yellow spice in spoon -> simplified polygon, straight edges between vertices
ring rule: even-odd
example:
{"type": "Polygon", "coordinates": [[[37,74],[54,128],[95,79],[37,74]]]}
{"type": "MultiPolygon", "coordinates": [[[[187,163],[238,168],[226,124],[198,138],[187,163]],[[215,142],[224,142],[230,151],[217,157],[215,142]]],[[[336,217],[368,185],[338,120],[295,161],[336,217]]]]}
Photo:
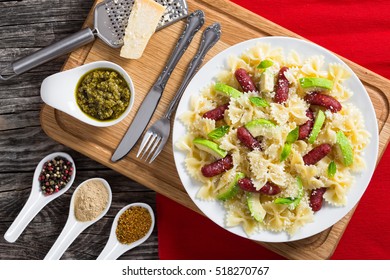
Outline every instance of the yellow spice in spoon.
{"type": "Polygon", "coordinates": [[[140,239],[145,236],[148,232],[150,228],[152,223],[152,219],[149,212],[146,208],[139,206],[132,206],[122,213],[118,220],[118,224],[116,230],[116,234],[118,241],[124,244],[130,244],[140,239]]]}

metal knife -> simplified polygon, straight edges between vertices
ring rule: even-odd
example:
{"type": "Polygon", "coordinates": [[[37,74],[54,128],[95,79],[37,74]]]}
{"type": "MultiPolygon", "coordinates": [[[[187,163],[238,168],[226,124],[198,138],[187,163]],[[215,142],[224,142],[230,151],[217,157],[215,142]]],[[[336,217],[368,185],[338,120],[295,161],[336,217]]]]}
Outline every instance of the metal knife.
{"type": "Polygon", "coordinates": [[[192,40],[197,31],[204,25],[204,11],[198,10],[187,16],[187,24],[174,49],[168,62],[163,71],[145,98],[137,112],[135,117],[130,126],[115,151],[111,159],[114,163],[127,155],[134,146],[142,134],[149,122],[158,104],[170,75],[192,40]]]}

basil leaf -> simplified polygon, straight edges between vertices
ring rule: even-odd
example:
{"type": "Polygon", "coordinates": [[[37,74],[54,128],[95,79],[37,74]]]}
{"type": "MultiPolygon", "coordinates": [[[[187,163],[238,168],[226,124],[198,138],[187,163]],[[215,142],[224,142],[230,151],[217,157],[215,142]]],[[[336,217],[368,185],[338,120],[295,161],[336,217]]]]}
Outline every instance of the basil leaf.
{"type": "Polygon", "coordinates": [[[216,128],[207,135],[209,139],[214,140],[218,139],[222,137],[229,131],[230,127],[227,125],[216,128]]]}
{"type": "Polygon", "coordinates": [[[289,205],[289,208],[292,210],[296,208],[299,204],[304,194],[303,186],[302,181],[300,177],[297,177],[298,191],[297,197],[295,198],[289,198],[291,197],[283,198],[278,198],[274,200],[274,203],[277,204],[282,204],[289,205]]]}
{"type": "Polygon", "coordinates": [[[286,138],[285,144],[283,147],[283,148],[280,159],[281,162],[285,160],[288,156],[290,154],[291,150],[292,143],[296,141],[298,139],[299,135],[299,127],[297,126],[294,130],[290,131],[286,138]]]}
{"type": "Polygon", "coordinates": [[[265,60],[261,61],[259,65],[256,67],[259,69],[264,69],[272,66],[273,64],[273,62],[269,60],[265,60]]]}
{"type": "Polygon", "coordinates": [[[285,160],[289,155],[291,151],[291,143],[285,143],[285,145],[283,147],[282,154],[281,152],[280,160],[281,162],[285,160]]]}
{"type": "Polygon", "coordinates": [[[333,161],[331,161],[328,166],[327,172],[328,176],[328,177],[333,178],[337,170],[337,167],[335,162],[333,161]]]}
{"type": "Polygon", "coordinates": [[[249,99],[251,103],[252,103],[256,106],[261,107],[267,107],[271,105],[264,99],[259,97],[250,97],[249,99]]]}
{"type": "Polygon", "coordinates": [[[290,134],[288,134],[286,139],[286,143],[290,143],[290,144],[298,140],[299,134],[299,128],[298,126],[293,130],[288,133],[290,134]]]}

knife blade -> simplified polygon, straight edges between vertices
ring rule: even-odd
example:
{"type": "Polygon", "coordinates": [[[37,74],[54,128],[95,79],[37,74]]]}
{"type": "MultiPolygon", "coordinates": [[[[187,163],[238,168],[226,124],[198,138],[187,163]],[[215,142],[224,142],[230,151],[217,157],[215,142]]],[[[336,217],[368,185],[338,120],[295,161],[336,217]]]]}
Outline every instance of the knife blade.
{"type": "Polygon", "coordinates": [[[154,85],[145,98],[137,112],[135,117],[127,131],[112,156],[111,160],[115,162],[121,159],[128,154],[137,142],[148,124],[152,116],[155,111],[164,90],[166,84],[173,70],[189,45],[197,31],[204,25],[204,14],[200,9],[187,16],[187,23],[185,28],[176,45],[166,66],[154,85]]]}
{"type": "Polygon", "coordinates": [[[152,89],[145,98],[127,132],[123,138],[119,145],[115,151],[111,159],[114,162],[119,160],[129,153],[132,148],[136,143],[146,127],[149,122],[158,103],[162,94],[162,90],[154,87],[152,89]]]}

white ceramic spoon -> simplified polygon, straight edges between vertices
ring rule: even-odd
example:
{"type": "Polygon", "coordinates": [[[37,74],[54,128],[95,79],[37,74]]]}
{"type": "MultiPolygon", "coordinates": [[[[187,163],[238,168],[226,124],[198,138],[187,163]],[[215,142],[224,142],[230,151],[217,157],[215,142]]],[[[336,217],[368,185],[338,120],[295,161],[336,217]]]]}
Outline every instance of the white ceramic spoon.
{"type": "Polygon", "coordinates": [[[97,260],[115,260],[125,252],[134,248],[141,244],[148,239],[152,232],[154,227],[155,221],[154,214],[152,208],[148,205],[144,203],[133,203],[126,206],[119,211],[116,216],[113,222],[111,229],[110,235],[106,245],[103,250],[98,257],[97,260]],[[138,206],[146,208],[149,212],[152,220],[151,226],[149,230],[144,237],[130,244],[123,244],[119,242],[116,236],[116,230],[119,218],[122,214],[125,211],[129,208],[134,206],[138,206]]]}
{"type": "Polygon", "coordinates": [[[80,233],[93,224],[102,218],[107,212],[111,205],[112,198],[112,194],[110,186],[107,181],[101,178],[92,178],[83,182],[77,187],[72,196],[70,205],[69,214],[67,221],[61,233],[52,247],[45,257],[44,260],[59,260],[63,254],[73,241],[77,238],[80,233]],[[81,186],[85,183],[92,180],[97,180],[101,181],[108,190],[109,198],[108,203],[106,208],[98,217],[91,221],[83,222],[78,221],[75,216],[74,207],[75,199],[75,195],[81,186]]]}
{"type": "Polygon", "coordinates": [[[71,156],[65,153],[60,152],[56,152],[48,155],[40,161],[35,170],[33,178],[32,187],[29,198],[20,212],[10,227],[4,235],[4,239],[9,242],[15,242],[27,226],[43,207],[53,200],[57,198],[66,192],[72,185],[76,174],[76,170],[74,162],[71,156]],[[39,180],[39,176],[42,170],[44,163],[55,158],[55,157],[60,156],[65,158],[72,163],[74,169],[70,180],[64,188],[57,192],[50,195],[47,195],[43,193],[40,187],[39,180]]]}

